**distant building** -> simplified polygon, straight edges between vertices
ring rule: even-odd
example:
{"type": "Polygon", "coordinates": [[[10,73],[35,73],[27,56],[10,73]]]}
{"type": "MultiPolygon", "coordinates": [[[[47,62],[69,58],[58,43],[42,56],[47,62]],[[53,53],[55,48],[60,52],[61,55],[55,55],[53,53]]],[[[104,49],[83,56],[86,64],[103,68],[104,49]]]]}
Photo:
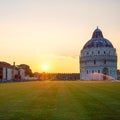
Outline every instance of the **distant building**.
{"type": "Polygon", "coordinates": [[[0,62],[0,81],[11,80],[12,80],[12,71],[13,73],[12,69],[13,70],[11,65],[9,63],[5,62],[0,62]]]}
{"type": "Polygon", "coordinates": [[[34,77],[36,77],[41,80],[47,80],[45,79],[54,80],[79,80],[80,78],[79,73],[48,73],[42,72],[44,73],[36,73],[38,72],[34,73],[34,77]]]}
{"type": "Polygon", "coordinates": [[[24,80],[25,76],[25,70],[21,68],[15,66],[15,69],[13,69],[13,74],[14,72],[13,76],[13,80],[24,80]]]}
{"type": "Polygon", "coordinates": [[[25,64],[22,64],[18,65],[18,68],[20,68],[24,70],[25,72],[25,76],[33,77],[33,74],[31,69],[29,65],[25,64]]]}
{"type": "Polygon", "coordinates": [[[113,46],[111,42],[103,37],[102,31],[98,28],[93,32],[92,38],[86,43],[81,51],[80,56],[80,79],[85,80],[98,80],[113,79],[117,79],[117,59],[116,50],[113,46]]]}
{"type": "Polygon", "coordinates": [[[0,62],[0,80],[1,82],[8,81],[20,80],[25,78],[25,70],[15,65],[15,63],[12,65],[6,62],[0,62]]]}
{"type": "Polygon", "coordinates": [[[117,70],[117,80],[120,80],[120,70],[117,70]]]}

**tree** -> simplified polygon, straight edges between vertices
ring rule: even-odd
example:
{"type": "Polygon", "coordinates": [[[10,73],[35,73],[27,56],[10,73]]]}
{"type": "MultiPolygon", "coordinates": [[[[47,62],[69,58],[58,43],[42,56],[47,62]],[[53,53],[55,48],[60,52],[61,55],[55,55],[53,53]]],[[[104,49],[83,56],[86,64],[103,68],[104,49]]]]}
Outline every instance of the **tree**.
{"type": "Polygon", "coordinates": [[[29,65],[23,64],[19,64],[21,65],[17,66],[25,70],[25,76],[30,75],[28,76],[33,77],[33,74],[31,69],[29,65]]]}

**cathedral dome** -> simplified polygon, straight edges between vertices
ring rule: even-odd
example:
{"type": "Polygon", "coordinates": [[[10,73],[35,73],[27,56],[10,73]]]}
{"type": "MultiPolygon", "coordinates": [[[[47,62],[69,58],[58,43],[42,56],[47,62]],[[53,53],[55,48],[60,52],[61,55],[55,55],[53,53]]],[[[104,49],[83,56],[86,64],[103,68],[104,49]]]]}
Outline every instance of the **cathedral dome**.
{"type": "Polygon", "coordinates": [[[102,31],[97,27],[98,28],[94,30],[96,31],[94,31],[91,39],[84,45],[83,49],[90,48],[95,47],[93,48],[98,47],[106,47],[113,48],[113,46],[111,42],[103,37],[102,31]]]}

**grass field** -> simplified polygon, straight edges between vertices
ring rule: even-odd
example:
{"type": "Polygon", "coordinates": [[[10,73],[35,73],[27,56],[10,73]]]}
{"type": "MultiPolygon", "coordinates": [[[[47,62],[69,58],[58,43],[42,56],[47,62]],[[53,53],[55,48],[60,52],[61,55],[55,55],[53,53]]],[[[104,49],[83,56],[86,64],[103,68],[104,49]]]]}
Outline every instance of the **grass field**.
{"type": "Polygon", "coordinates": [[[36,81],[34,82],[28,82],[4,83],[0,84],[0,120],[120,120],[120,82],[116,82],[88,81],[36,81]]]}

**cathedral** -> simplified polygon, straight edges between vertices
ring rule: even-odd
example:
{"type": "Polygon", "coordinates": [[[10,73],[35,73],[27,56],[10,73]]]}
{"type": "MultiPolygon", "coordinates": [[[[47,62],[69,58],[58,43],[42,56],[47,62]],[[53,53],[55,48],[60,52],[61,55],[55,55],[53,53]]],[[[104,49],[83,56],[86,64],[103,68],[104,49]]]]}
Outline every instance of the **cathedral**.
{"type": "Polygon", "coordinates": [[[80,59],[79,57],[80,65],[80,79],[83,80],[102,80],[117,79],[117,57],[116,50],[113,46],[111,42],[105,38],[104,37],[101,30],[97,27],[97,29],[95,29],[92,35],[92,37],[83,47],[80,53],[80,59]]]}

